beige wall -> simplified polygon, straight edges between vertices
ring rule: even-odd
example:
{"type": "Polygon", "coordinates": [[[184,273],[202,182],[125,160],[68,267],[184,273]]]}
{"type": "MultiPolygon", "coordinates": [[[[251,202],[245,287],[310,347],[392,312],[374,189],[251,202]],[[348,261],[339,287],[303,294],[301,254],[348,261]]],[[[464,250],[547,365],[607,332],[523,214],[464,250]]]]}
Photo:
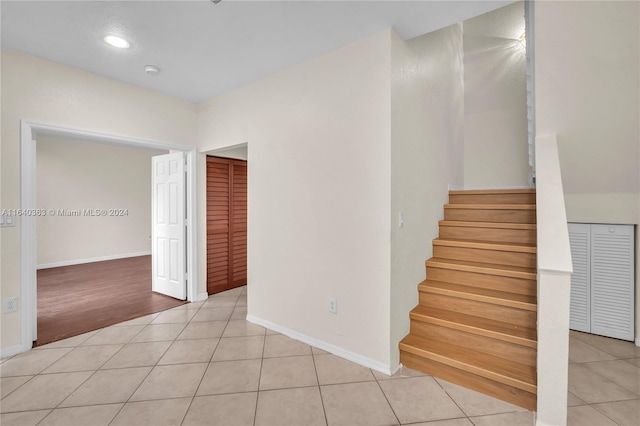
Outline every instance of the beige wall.
{"type": "Polygon", "coordinates": [[[464,24],[464,188],[500,188],[530,185],[530,167],[528,163],[528,146],[526,88],[526,48],[517,40],[524,30],[524,2],[519,2],[465,21],[464,24]]]}
{"type": "Polygon", "coordinates": [[[248,249],[249,315],[359,356],[362,362],[384,367],[389,365],[390,189],[390,31],[384,31],[200,104],[198,130],[198,148],[201,152],[247,142],[249,156],[248,249]],[[328,300],[331,296],[337,298],[338,314],[328,313],[328,300]]]}
{"type": "Polygon", "coordinates": [[[392,60],[391,87],[391,331],[391,367],[397,366],[399,361],[398,342],[409,333],[409,313],[418,303],[417,285],[425,278],[424,261],[432,255],[431,241],[438,236],[438,220],[443,219],[443,206],[447,201],[447,185],[461,185],[463,178],[462,149],[464,97],[462,58],[462,25],[458,24],[405,42],[392,32],[391,55],[392,60]],[[404,227],[399,227],[399,212],[404,212],[404,227]]]}
{"type": "Polygon", "coordinates": [[[167,152],[108,145],[78,140],[37,136],[37,205],[39,209],[49,210],[116,209],[126,209],[126,216],[66,216],[49,214],[37,219],[37,262],[40,267],[50,267],[102,258],[123,257],[151,252],[151,157],[167,152]]]}
{"type": "MultiPolygon", "coordinates": [[[[536,116],[537,135],[557,133],[568,222],[640,224],[639,194],[640,186],[640,32],[640,3],[633,1],[595,1],[559,2],[536,2],[535,12],[536,116]]],[[[636,339],[640,339],[640,303],[636,303],[636,339]]],[[[640,280],[636,279],[636,294],[640,294],[640,280]]]]}
{"type": "MultiPolygon", "coordinates": [[[[196,130],[196,106],[164,95],[7,49],[2,49],[1,148],[1,203],[3,208],[20,208],[20,120],[25,119],[59,125],[133,137],[194,146],[196,130]]],[[[20,219],[13,228],[1,228],[0,232],[2,248],[1,297],[20,296],[20,219]]],[[[2,315],[1,346],[3,351],[20,344],[20,311],[2,315]]]]}

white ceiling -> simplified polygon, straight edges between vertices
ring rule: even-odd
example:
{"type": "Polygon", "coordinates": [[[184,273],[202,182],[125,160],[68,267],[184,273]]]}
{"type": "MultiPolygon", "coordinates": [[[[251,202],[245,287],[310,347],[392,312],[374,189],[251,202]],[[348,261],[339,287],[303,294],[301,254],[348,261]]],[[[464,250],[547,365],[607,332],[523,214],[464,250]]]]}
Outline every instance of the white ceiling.
{"type": "Polygon", "coordinates": [[[191,101],[198,102],[235,88],[387,28],[392,27],[403,39],[409,39],[500,7],[514,1],[361,1],[267,1],[224,0],[216,5],[207,0],[183,1],[6,1],[0,1],[2,46],[17,50],[191,101]],[[131,42],[131,49],[118,50],[105,44],[102,39],[106,34],[118,34],[131,42]],[[145,74],[143,68],[150,64],[160,67],[163,73],[153,78],[145,74]]]}

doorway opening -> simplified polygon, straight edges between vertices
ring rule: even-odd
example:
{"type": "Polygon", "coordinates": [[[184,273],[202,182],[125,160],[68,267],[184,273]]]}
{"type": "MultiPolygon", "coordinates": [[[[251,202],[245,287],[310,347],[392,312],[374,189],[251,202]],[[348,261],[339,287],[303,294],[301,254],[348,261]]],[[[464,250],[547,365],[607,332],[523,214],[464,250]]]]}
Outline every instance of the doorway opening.
{"type": "Polygon", "coordinates": [[[207,162],[207,294],[214,294],[242,286],[247,285],[247,161],[208,156],[207,162]]]}
{"type": "Polygon", "coordinates": [[[34,345],[39,346],[181,305],[186,302],[152,291],[151,247],[152,223],[152,160],[169,151],[109,145],[66,138],[36,135],[37,205],[39,210],[47,213],[37,217],[37,320],[38,338],[34,345]]]}
{"type": "MultiPolygon", "coordinates": [[[[183,273],[186,297],[187,301],[195,301],[197,297],[196,254],[197,236],[195,227],[196,217],[195,149],[187,146],[121,136],[27,121],[23,120],[21,124],[21,209],[28,211],[37,211],[38,207],[37,196],[37,181],[36,152],[38,138],[49,137],[70,139],[84,143],[98,143],[104,145],[178,152],[183,153],[185,159],[184,166],[184,205],[186,210],[183,231],[186,242],[180,252],[181,262],[184,267],[183,273]]],[[[38,341],[38,288],[37,283],[38,269],[37,216],[22,216],[21,221],[21,294],[22,303],[21,322],[21,336],[23,351],[30,349],[34,341],[38,341]]],[[[141,259],[130,258],[138,261],[140,270],[151,270],[151,255],[142,253],[141,259]]],[[[75,300],[81,299],[81,295],[76,291],[68,297],[75,300]]],[[[92,207],[87,207],[84,211],[76,214],[92,213],[92,207]]],[[[121,303],[126,303],[126,294],[120,294],[121,303]]],[[[112,258],[113,263],[119,261],[112,258]]]]}

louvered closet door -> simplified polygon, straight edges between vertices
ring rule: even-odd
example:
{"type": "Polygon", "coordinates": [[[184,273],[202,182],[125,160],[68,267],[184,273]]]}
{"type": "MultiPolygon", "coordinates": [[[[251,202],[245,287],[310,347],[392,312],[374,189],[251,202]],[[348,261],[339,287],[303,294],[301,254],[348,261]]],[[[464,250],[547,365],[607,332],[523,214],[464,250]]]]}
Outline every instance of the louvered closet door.
{"type": "Polygon", "coordinates": [[[231,286],[234,287],[245,285],[247,281],[247,164],[244,162],[235,162],[231,164],[231,174],[232,178],[231,187],[232,191],[231,214],[231,247],[230,264],[231,286]]]}
{"type": "Polygon", "coordinates": [[[209,294],[217,293],[232,288],[246,284],[247,232],[247,162],[211,157],[207,157],[207,290],[209,294]]]}
{"type": "Polygon", "coordinates": [[[573,267],[573,273],[571,277],[570,310],[570,328],[577,331],[590,332],[590,267],[590,231],[591,225],[585,224],[569,223],[569,234],[573,267]]]}
{"type": "Polygon", "coordinates": [[[629,340],[634,340],[634,308],[633,269],[634,261],[633,226],[611,225],[591,225],[591,333],[629,340]]]}

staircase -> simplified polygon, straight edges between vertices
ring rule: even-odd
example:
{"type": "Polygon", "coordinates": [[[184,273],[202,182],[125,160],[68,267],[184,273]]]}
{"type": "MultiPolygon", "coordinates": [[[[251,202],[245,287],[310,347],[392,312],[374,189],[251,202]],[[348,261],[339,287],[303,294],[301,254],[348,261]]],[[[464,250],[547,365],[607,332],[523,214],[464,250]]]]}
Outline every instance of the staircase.
{"type": "Polygon", "coordinates": [[[449,191],[449,204],[444,206],[444,220],[439,222],[439,238],[433,240],[433,257],[426,261],[426,279],[418,285],[419,303],[410,313],[410,333],[400,343],[400,360],[405,366],[532,410],[536,410],[536,365],[537,347],[536,324],[537,315],[536,286],[536,228],[535,189],[518,189],[514,190],[491,190],[449,191]]]}

